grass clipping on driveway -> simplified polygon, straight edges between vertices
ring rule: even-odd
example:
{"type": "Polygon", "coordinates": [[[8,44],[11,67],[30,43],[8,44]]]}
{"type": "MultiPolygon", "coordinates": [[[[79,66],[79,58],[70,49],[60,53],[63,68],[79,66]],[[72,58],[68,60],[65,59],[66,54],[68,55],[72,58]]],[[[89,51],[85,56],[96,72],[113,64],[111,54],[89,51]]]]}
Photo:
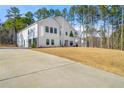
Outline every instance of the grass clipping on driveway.
{"type": "Polygon", "coordinates": [[[74,47],[75,48],[71,47],[73,48],[37,48],[32,50],[34,50],[43,52],[51,54],[62,57],[76,61],[81,63],[84,64],[98,68],[114,73],[124,76],[124,52],[117,50],[106,49],[94,48],[84,48],[78,47],[80,48],[74,47]]]}

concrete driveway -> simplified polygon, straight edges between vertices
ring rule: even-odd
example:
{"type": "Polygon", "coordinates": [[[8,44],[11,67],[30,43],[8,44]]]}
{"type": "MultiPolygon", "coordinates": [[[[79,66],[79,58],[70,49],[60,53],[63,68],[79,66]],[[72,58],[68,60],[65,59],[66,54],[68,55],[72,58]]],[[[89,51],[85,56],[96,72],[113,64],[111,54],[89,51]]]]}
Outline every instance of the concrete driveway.
{"type": "Polygon", "coordinates": [[[123,77],[110,73],[94,68],[66,59],[51,55],[39,52],[33,51],[26,49],[0,49],[0,87],[61,87],[59,88],[66,87],[64,88],[69,87],[124,87],[124,77],[123,77]]]}

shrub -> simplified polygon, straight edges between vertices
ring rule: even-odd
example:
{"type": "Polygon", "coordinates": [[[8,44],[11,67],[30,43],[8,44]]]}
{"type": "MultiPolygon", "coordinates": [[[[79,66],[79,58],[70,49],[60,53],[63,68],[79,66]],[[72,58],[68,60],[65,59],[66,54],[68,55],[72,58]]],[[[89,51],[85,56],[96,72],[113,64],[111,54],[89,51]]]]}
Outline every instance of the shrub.
{"type": "Polygon", "coordinates": [[[34,48],[36,48],[36,44],[34,42],[31,47],[34,48]]]}

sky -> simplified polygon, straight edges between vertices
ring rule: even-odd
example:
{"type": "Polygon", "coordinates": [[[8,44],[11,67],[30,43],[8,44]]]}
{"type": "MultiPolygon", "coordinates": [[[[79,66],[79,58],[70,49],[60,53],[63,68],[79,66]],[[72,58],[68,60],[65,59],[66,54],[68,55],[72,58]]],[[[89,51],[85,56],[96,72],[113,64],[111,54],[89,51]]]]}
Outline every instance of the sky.
{"type": "MultiPolygon", "coordinates": [[[[45,7],[49,9],[52,9],[50,8],[54,9],[58,9],[63,10],[61,9],[65,8],[69,9],[71,7],[68,5],[16,5],[17,8],[19,8],[21,14],[23,14],[27,12],[27,11],[31,11],[34,12],[40,8],[45,7]]],[[[11,6],[12,8],[12,5],[0,5],[0,19],[3,23],[6,19],[5,15],[7,14],[7,8],[8,10],[11,6]]]]}

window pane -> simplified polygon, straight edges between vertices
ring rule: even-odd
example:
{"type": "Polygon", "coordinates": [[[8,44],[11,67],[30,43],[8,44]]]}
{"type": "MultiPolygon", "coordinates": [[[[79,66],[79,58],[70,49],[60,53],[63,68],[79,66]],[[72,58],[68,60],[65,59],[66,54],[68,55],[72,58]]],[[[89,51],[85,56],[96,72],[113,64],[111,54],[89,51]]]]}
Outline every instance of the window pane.
{"type": "Polygon", "coordinates": [[[51,41],[51,45],[54,45],[54,40],[52,39],[51,41]]]}
{"type": "Polygon", "coordinates": [[[54,33],[57,34],[57,28],[54,28],[54,33]]]}
{"type": "Polygon", "coordinates": [[[37,38],[33,38],[33,44],[37,45],[37,38]]]}
{"type": "Polygon", "coordinates": [[[49,27],[47,26],[46,25],[45,30],[48,34],[49,30],[49,27]]]}
{"type": "Polygon", "coordinates": [[[53,29],[54,28],[50,27],[50,33],[53,33],[53,29]]]}
{"type": "Polygon", "coordinates": [[[67,31],[66,33],[66,37],[68,35],[67,31]]]}
{"type": "Polygon", "coordinates": [[[73,46],[73,41],[70,41],[70,46],[73,46]]]}
{"type": "Polygon", "coordinates": [[[46,45],[49,45],[49,39],[46,39],[46,45]]]}

